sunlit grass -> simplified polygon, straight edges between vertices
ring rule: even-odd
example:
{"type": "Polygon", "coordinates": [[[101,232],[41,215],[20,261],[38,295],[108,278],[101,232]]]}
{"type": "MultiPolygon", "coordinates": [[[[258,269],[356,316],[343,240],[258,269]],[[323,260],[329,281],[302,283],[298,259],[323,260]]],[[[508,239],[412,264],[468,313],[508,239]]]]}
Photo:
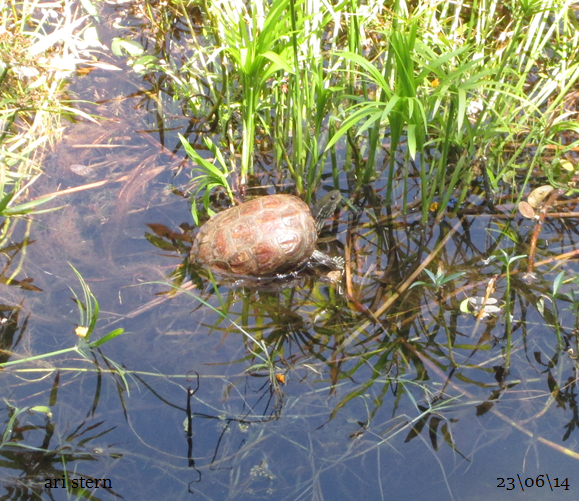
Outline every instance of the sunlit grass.
{"type": "Polygon", "coordinates": [[[0,215],[6,218],[0,232],[0,247],[5,246],[11,234],[14,217],[37,212],[39,207],[51,198],[41,198],[31,201],[27,200],[30,186],[42,175],[42,162],[45,147],[57,140],[62,130],[60,118],[77,114],[90,118],[84,113],[74,110],[67,101],[62,101],[64,85],[78,64],[86,60],[91,48],[100,46],[96,32],[91,26],[87,16],[68,0],[63,0],[48,7],[38,2],[13,2],[0,8],[0,215]]]}
{"type": "MultiPolygon", "coordinates": [[[[435,199],[442,215],[452,197],[459,208],[466,198],[471,181],[479,176],[472,166],[484,166],[482,174],[490,190],[489,197],[511,193],[516,199],[529,179],[512,191],[512,179],[540,167],[551,172],[577,143],[566,143],[561,138],[579,130],[571,115],[565,110],[564,100],[579,78],[576,23],[566,2],[501,4],[491,0],[470,5],[420,3],[412,8],[398,0],[389,11],[380,1],[362,5],[350,1],[331,6],[321,2],[290,3],[280,0],[271,3],[256,0],[248,3],[206,2],[203,45],[193,28],[193,20],[187,19],[198,50],[180,67],[167,53],[165,66],[155,64],[151,69],[169,74],[172,91],[205,112],[208,121],[217,116],[221,134],[219,139],[226,161],[239,172],[239,189],[244,187],[260,149],[272,149],[275,166],[288,172],[299,193],[305,192],[308,200],[321,181],[324,168],[330,163],[336,188],[340,167],[354,175],[356,191],[380,178],[388,180],[384,203],[393,202],[394,191],[407,188],[410,178],[419,177],[423,224],[435,199]],[[337,157],[346,158],[343,166],[338,165],[337,157]],[[527,161],[531,148],[536,153],[527,161]]],[[[408,200],[402,196],[403,211],[408,200]]],[[[182,2],[175,5],[183,13],[182,2]]]]}

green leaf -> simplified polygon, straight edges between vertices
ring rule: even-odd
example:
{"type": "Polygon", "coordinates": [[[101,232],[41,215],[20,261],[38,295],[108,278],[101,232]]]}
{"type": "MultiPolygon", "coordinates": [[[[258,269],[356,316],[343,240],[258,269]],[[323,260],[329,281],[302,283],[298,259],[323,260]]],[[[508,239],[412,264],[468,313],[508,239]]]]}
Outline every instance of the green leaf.
{"type": "Polygon", "coordinates": [[[139,58],[133,62],[133,68],[137,71],[142,71],[151,67],[157,68],[158,64],[158,58],[152,55],[147,54],[139,58]]]}
{"type": "Polygon", "coordinates": [[[98,15],[98,11],[94,4],[89,0],[80,0],[80,2],[84,9],[95,19],[97,23],[100,22],[99,16],[98,15]]]}
{"type": "Polygon", "coordinates": [[[410,157],[415,160],[417,150],[416,131],[416,126],[413,124],[409,124],[407,128],[407,140],[410,157]]]}
{"type": "Polygon", "coordinates": [[[120,328],[113,331],[112,331],[100,339],[88,344],[92,348],[96,348],[107,342],[112,339],[124,333],[124,329],[120,328]]]}
{"type": "Polygon", "coordinates": [[[244,72],[244,73],[249,74],[250,72],[250,68],[248,64],[248,62],[249,50],[244,47],[239,49],[239,61],[241,68],[244,72]]]}
{"type": "MultiPolygon", "coordinates": [[[[12,215],[29,213],[35,208],[55,198],[55,194],[51,196],[43,197],[32,201],[7,208],[4,211],[5,215],[12,215]]],[[[4,202],[4,198],[0,203],[0,204],[4,202]]],[[[49,210],[54,210],[53,208],[49,210]]]]}
{"type": "Polygon", "coordinates": [[[461,131],[464,118],[466,115],[466,94],[464,88],[458,88],[458,107],[457,126],[457,130],[461,131]]]}
{"type": "Polygon", "coordinates": [[[8,204],[11,201],[15,194],[15,192],[11,192],[4,196],[0,202],[0,214],[3,214],[8,204]]]}
{"type": "Polygon", "coordinates": [[[367,73],[367,75],[380,89],[385,91],[389,95],[393,94],[388,83],[375,65],[370,62],[361,56],[352,52],[347,51],[339,53],[333,55],[349,60],[363,68],[367,73]]]}
{"type": "Polygon", "coordinates": [[[467,298],[460,302],[460,308],[459,308],[461,312],[467,314],[471,314],[471,312],[469,308],[470,303],[469,298],[467,298]]]}
{"type": "Polygon", "coordinates": [[[444,276],[443,283],[444,283],[461,278],[462,277],[467,273],[464,272],[457,272],[459,273],[454,273],[445,277],[444,276]]]}
{"type": "Polygon", "coordinates": [[[429,270],[427,269],[422,270],[428,275],[434,285],[435,284],[437,283],[437,276],[429,270]]]}
{"type": "Polygon", "coordinates": [[[280,68],[291,74],[295,74],[294,69],[289,65],[287,61],[282,58],[277,53],[270,51],[265,52],[261,55],[273,62],[276,67],[276,70],[280,68]]]}
{"type": "Polygon", "coordinates": [[[52,414],[51,410],[49,407],[45,406],[34,406],[29,408],[30,411],[38,412],[46,414],[47,416],[52,414]]]}
{"type": "Polygon", "coordinates": [[[565,271],[561,271],[557,276],[554,281],[553,284],[553,295],[556,295],[563,281],[565,275],[565,271]]]}
{"type": "Polygon", "coordinates": [[[193,219],[196,226],[199,226],[199,216],[195,202],[195,201],[192,197],[191,202],[191,214],[193,219]]]}
{"type": "Polygon", "coordinates": [[[167,251],[171,251],[171,252],[176,250],[175,246],[171,243],[160,237],[147,232],[145,232],[145,238],[152,244],[156,247],[162,250],[167,251]]]}
{"type": "Polygon", "coordinates": [[[115,56],[123,56],[123,49],[131,56],[135,57],[143,54],[144,50],[142,46],[138,43],[134,41],[126,40],[119,38],[113,38],[111,45],[111,50],[115,56]]]}
{"type": "MultiPolygon", "coordinates": [[[[90,318],[90,322],[88,326],[88,331],[85,337],[85,341],[88,342],[95,327],[98,319],[99,311],[99,306],[98,302],[93,294],[89,291],[92,301],[92,306],[93,310],[90,318]]],[[[90,308],[89,311],[90,314],[90,308]]]]}
{"type": "MultiPolygon", "coordinates": [[[[375,103],[364,103],[361,105],[356,105],[360,107],[356,112],[352,114],[344,121],[342,125],[331,138],[326,147],[325,151],[327,151],[351,128],[359,121],[367,116],[371,116],[376,112],[382,113],[383,105],[375,103]]],[[[353,107],[348,110],[352,111],[354,107],[353,107]]]]}

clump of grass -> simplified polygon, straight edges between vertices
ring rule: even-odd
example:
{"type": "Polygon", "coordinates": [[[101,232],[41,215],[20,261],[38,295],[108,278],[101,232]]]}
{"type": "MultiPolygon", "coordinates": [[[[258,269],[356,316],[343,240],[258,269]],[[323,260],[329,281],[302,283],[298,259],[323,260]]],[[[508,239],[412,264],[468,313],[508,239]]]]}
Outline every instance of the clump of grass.
{"type": "Polygon", "coordinates": [[[291,53],[287,38],[289,28],[288,11],[288,0],[275,0],[267,10],[263,2],[255,3],[252,7],[262,15],[251,15],[243,1],[216,1],[211,4],[226,54],[231,60],[237,72],[241,89],[241,113],[243,124],[241,164],[241,185],[245,184],[248,173],[253,173],[253,160],[256,124],[264,90],[268,80],[280,71],[294,73],[290,64],[291,53]],[[245,22],[247,18],[251,19],[250,23],[245,22]]]}
{"type": "MultiPolygon", "coordinates": [[[[228,160],[234,167],[236,154],[241,151],[240,188],[244,187],[259,149],[273,150],[275,166],[288,171],[300,193],[305,191],[307,200],[321,181],[326,155],[330,155],[333,184],[339,183],[338,157],[345,154],[344,169],[350,170],[357,190],[379,178],[386,178],[385,205],[394,201],[395,193],[408,192],[411,178],[419,180],[422,220],[425,224],[434,201],[438,200],[439,217],[446,211],[451,198],[457,198],[456,208],[465,200],[472,180],[484,176],[491,197],[504,191],[518,197],[529,177],[513,190],[512,179],[538,166],[548,170],[576,146],[576,141],[564,142],[561,137],[578,133],[576,124],[565,110],[564,99],[579,79],[578,52],[572,12],[566,2],[552,0],[546,4],[530,1],[506,6],[494,0],[483,6],[418,4],[413,10],[402,0],[396,1],[388,12],[380,2],[332,4],[252,1],[244,2],[209,1],[199,9],[203,24],[186,17],[196,51],[181,65],[172,54],[138,54],[139,69],[166,73],[168,92],[195,107],[205,103],[206,120],[216,118],[222,133],[219,146],[228,151],[228,160]],[[496,23],[497,12],[515,21],[496,23]],[[531,161],[523,163],[531,148],[534,152],[531,161]]],[[[181,0],[177,0],[175,12],[187,13],[181,0]]],[[[403,211],[407,208],[407,199],[402,196],[403,211]]]]}

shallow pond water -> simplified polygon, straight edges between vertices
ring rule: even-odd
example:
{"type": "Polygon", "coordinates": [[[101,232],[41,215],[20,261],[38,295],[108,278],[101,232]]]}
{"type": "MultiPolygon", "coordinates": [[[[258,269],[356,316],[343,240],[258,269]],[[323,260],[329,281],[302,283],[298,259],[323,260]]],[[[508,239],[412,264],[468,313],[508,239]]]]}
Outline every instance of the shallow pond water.
{"type": "MultiPolygon", "coordinates": [[[[549,496],[576,498],[579,414],[576,400],[577,304],[571,295],[552,297],[553,280],[561,270],[569,281],[560,291],[570,295],[577,287],[577,264],[572,259],[540,262],[576,249],[575,218],[547,218],[538,243],[535,281],[524,281],[526,259],[512,261],[510,282],[505,275],[507,257],[526,255],[535,223],[499,206],[493,214],[473,196],[470,215],[432,220],[423,227],[414,213],[401,214],[403,178],[397,179],[397,197],[387,211],[380,196],[386,180],[383,172],[364,196],[355,196],[344,172],[339,187],[349,202],[321,235],[321,248],[346,257],[348,270],[339,284],[329,284],[314,276],[289,289],[266,291],[191,283],[187,253],[193,233],[189,202],[183,195],[192,169],[178,149],[177,130],[150,134],[158,122],[136,91],[140,83],[126,75],[98,70],[72,84],[71,92],[102,104],[90,110],[105,118],[98,124],[71,124],[62,141],[46,159],[46,175],[35,196],[70,190],[54,200],[62,209],[35,217],[28,231],[24,221],[13,236],[14,244],[30,238],[18,280],[34,279],[20,287],[2,285],[2,362],[80,347],[2,369],[4,439],[1,449],[0,478],[4,499],[69,499],[81,492],[62,489],[62,480],[103,479],[111,483],[86,487],[93,499],[303,500],[398,499],[544,499],[549,496]],[[99,302],[100,316],[92,341],[119,327],[126,332],[92,351],[74,334],[80,316],[71,288],[81,297],[81,287],[70,265],[78,270],[99,302]],[[441,286],[431,286],[422,266],[441,276],[463,273],[441,286]],[[496,306],[491,315],[472,314],[472,305],[496,306]],[[275,374],[262,365],[263,347],[273,359],[275,374]],[[498,233],[509,223],[511,239],[496,245],[498,233]],[[472,297],[471,313],[461,312],[461,302],[472,297]],[[185,291],[172,291],[171,284],[180,284],[185,291]],[[190,414],[192,437],[186,432],[190,414]]],[[[576,202],[567,200],[560,210],[574,210],[576,202]]],[[[6,261],[14,271],[21,253],[6,261]]],[[[334,187],[325,183],[317,198],[334,187]]]]}

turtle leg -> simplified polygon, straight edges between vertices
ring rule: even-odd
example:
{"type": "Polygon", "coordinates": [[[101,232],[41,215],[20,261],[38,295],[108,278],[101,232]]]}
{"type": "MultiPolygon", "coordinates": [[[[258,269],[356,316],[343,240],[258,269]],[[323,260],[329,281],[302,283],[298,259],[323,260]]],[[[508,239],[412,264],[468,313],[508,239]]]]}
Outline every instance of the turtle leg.
{"type": "Polygon", "coordinates": [[[333,270],[343,270],[345,262],[343,257],[332,257],[325,254],[318,250],[314,250],[314,251],[311,257],[312,262],[316,264],[321,264],[328,267],[333,270]]]}

